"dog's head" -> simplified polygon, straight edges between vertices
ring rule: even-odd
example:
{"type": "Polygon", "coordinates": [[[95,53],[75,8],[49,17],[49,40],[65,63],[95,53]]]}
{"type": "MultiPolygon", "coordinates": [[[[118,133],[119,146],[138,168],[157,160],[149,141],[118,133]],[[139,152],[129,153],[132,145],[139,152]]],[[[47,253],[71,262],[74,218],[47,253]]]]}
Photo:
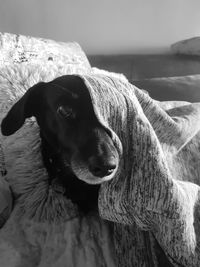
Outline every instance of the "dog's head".
{"type": "Polygon", "coordinates": [[[20,128],[28,117],[35,116],[43,137],[56,153],[60,153],[75,175],[80,179],[90,184],[99,184],[113,178],[118,168],[119,162],[119,155],[112,139],[112,133],[100,123],[95,114],[91,98],[87,88],[80,77],[72,75],[67,75],[56,79],[48,83],[39,83],[30,88],[24,95],[11,109],[3,120],[1,126],[2,133],[5,135],[11,135],[20,128]]]}

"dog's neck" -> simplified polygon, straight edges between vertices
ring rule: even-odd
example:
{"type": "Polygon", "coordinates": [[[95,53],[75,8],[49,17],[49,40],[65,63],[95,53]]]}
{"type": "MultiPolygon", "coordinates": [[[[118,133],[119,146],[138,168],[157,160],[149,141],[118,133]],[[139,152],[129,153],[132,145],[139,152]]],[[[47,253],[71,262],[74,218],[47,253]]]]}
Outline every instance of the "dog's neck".
{"type": "Polygon", "coordinates": [[[54,179],[61,174],[61,170],[59,164],[60,166],[58,159],[58,153],[55,153],[55,152],[48,143],[41,133],[40,132],[41,140],[41,151],[44,165],[48,173],[49,179],[50,184],[53,180],[54,179]]]}
{"type": "Polygon", "coordinates": [[[61,183],[63,181],[63,177],[74,175],[70,169],[70,168],[63,164],[62,157],[61,153],[55,151],[52,146],[50,146],[46,139],[44,137],[40,131],[41,143],[41,151],[44,165],[47,171],[49,177],[49,181],[50,185],[51,183],[54,179],[59,179],[61,183]]]}

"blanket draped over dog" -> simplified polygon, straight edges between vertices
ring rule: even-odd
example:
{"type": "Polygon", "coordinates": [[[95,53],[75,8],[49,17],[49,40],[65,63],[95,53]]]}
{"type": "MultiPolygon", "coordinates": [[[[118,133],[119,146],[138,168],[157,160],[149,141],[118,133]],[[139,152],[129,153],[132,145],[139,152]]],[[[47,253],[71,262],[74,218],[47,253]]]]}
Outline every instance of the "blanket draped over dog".
{"type": "MultiPolygon", "coordinates": [[[[15,199],[15,207],[9,219],[0,232],[0,266],[10,267],[41,266],[64,267],[128,266],[198,266],[200,262],[200,218],[199,209],[200,155],[199,151],[200,145],[199,137],[200,123],[200,104],[180,103],[160,103],[153,100],[145,93],[124,80],[108,75],[79,75],[85,83],[90,94],[97,118],[103,125],[111,130],[114,142],[120,154],[120,164],[117,174],[112,180],[101,185],[99,196],[99,210],[100,216],[93,214],[82,216],[71,202],[63,196],[64,187],[56,180],[49,185],[47,173],[43,165],[40,149],[40,143],[39,130],[34,118],[28,119],[23,127],[13,135],[8,137],[1,136],[1,141],[4,152],[7,174],[6,178],[10,185],[15,199]]],[[[33,69],[29,64],[19,67],[15,66],[1,71],[0,106],[2,120],[8,110],[23,94],[32,85],[42,80],[49,81],[66,72],[64,68],[48,70],[38,66],[33,69]]]]}

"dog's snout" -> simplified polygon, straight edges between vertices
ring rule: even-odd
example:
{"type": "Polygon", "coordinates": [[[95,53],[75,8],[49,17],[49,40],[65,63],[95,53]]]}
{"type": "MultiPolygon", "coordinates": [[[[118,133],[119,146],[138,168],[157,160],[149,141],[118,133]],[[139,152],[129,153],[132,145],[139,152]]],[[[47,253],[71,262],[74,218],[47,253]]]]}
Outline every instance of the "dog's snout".
{"type": "Polygon", "coordinates": [[[104,177],[109,175],[116,169],[117,165],[117,163],[114,157],[111,157],[105,161],[102,160],[97,157],[90,157],[89,160],[89,169],[94,176],[100,177],[104,177]]]}

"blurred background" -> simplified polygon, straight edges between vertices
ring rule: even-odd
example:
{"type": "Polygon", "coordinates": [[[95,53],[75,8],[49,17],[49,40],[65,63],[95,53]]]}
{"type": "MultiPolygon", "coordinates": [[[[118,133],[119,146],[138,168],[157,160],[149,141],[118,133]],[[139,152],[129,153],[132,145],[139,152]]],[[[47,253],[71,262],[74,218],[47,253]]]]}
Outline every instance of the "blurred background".
{"type": "Polygon", "coordinates": [[[165,53],[169,52],[169,46],[173,43],[180,40],[200,35],[200,0],[100,0],[37,0],[0,0],[0,31],[15,33],[40,37],[50,38],[59,41],[75,41],[79,43],[87,54],[138,54],[145,54],[165,53]]]}

